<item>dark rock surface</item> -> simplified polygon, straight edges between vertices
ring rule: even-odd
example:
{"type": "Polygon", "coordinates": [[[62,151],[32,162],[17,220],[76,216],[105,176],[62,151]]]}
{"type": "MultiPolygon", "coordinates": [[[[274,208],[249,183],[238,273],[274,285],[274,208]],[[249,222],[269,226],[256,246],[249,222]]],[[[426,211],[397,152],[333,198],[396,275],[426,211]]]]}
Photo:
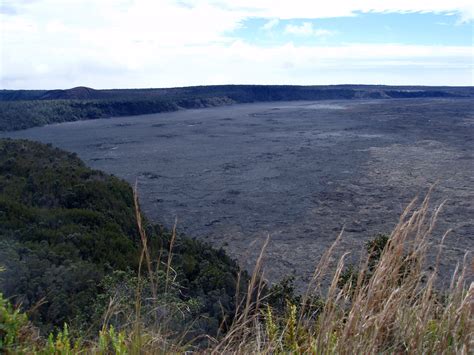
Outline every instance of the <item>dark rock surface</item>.
{"type": "Polygon", "coordinates": [[[344,225],[345,230],[339,250],[352,251],[353,261],[361,252],[365,241],[380,232],[390,232],[405,206],[417,195],[423,195],[433,183],[438,182],[432,199],[438,203],[447,200],[433,238],[439,238],[446,229],[452,228],[442,262],[442,273],[444,278],[474,245],[474,101],[470,99],[414,99],[259,103],[140,116],[66,123],[8,133],[0,135],[38,140],[75,152],[91,166],[138,183],[144,210],[155,221],[171,226],[177,216],[179,229],[187,234],[208,240],[217,246],[222,246],[244,266],[250,268],[266,235],[272,235],[266,258],[267,275],[272,281],[293,272],[304,279],[309,276],[322,253],[333,241],[344,225]]]}

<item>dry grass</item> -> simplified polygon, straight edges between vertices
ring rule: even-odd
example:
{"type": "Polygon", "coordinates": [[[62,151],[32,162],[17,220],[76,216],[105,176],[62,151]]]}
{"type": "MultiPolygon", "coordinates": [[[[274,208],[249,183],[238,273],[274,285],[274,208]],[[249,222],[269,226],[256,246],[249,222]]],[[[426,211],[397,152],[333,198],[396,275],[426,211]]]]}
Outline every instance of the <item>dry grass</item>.
{"type": "MultiPolygon", "coordinates": [[[[430,211],[429,195],[419,204],[414,201],[407,207],[392,233],[376,265],[370,265],[370,256],[362,261],[358,273],[350,281],[341,286],[340,277],[344,269],[344,255],[340,258],[336,267],[331,267],[330,261],[342,234],[321,258],[300,304],[288,304],[286,315],[278,313],[267,304],[263,276],[263,258],[269,239],[265,242],[248,285],[247,294],[237,300],[233,323],[225,334],[207,340],[207,348],[197,348],[195,340],[185,341],[187,333],[179,334],[170,332],[169,320],[157,318],[152,326],[142,320],[142,287],[140,282],[136,292],[135,315],[129,318],[134,320],[119,333],[106,324],[110,314],[106,314],[103,328],[98,341],[72,348],[67,337],[67,329],[49,342],[51,353],[91,353],[143,354],[182,353],[190,350],[212,354],[245,353],[267,354],[273,353],[354,354],[412,353],[427,354],[473,354],[474,321],[473,317],[474,285],[468,285],[465,277],[468,271],[467,253],[463,265],[457,267],[452,277],[449,288],[440,293],[435,287],[439,262],[442,254],[443,235],[434,268],[427,272],[426,261],[429,246],[428,238],[432,232],[441,207],[430,211]],[[322,291],[322,279],[332,272],[330,285],[324,289],[323,299],[318,298],[318,307],[313,303],[322,291]],[[57,349],[70,349],[64,352],[57,349]]],[[[167,259],[161,262],[163,252],[159,253],[158,260],[152,260],[148,248],[147,239],[136,197],[135,198],[137,225],[141,236],[142,248],[139,277],[148,278],[154,305],[161,304],[159,289],[167,289],[172,281],[172,248],[177,235],[174,227],[167,259]],[[156,275],[160,267],[164,267],[165,278],[160,280],[156,275]],[[144,268],[148,275],[142,275],[144,268]]],[[[113,301],[109,311],[113,313],[113,301]]]]}
{"type": "MultiPolygon", "coordinates": [[[[428,237],[432,231],[441,207],[429,212],[429,194],[418,207],[414,200],[403,213],[386,246],[375,269],[368,272],[369,258],[363,263],[356,278],[341,288],[337,285],[344,266],[344,255],[339,261],[324,299],[324,305],[319,314],[310,314],[312,295],[317,293],[321,279],[328,269],[329,259],[341,235],[329,250],[325,253],[315,271],[301,305],[292,305],[288,314],[278,319],[270,308],[262,310],[258,305],[262,299],[247,304],[229,333],[211,351],[215,353],[264,353],[293,352],[322,354],[405,353],[470,354],[473,350],[474,323],[473,318],[474,284],[466,285],[466,274],[469,266],[466,255],[464,265],[457,267],[448,290],[442,294],[435,290],[438,264],[441,257],[443,237],[434,269],[428,273],[424,268],[429,244],[428,237]]],[[[261,271],[260,257],[252,280],[257,279],[261,271]]],[[[255,291],[249,290],[248,299],[252,299],[255,291]]],[[[258,287],[253,280],[252,287],[258,287]]]]}

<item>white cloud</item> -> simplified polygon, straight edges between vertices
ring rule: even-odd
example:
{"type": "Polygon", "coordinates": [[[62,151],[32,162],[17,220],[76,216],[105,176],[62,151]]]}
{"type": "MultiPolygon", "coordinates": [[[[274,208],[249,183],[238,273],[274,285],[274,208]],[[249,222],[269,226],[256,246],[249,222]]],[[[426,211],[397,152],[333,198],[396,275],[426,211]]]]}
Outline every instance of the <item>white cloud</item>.
{"type": "Polygon", "coordinates": [[[165,50],[140,46],[133,48],[133,58],[117,59],[114,53],[94,53],[82,56],[78,51],[76,59],[66,58],[57,50],[38,53],[33,69],[28,62],[23,62],[18,74],[28,72],[28,77],[9,81],[9,87],[41,87],[49,88],[85,85],[98,88],[117,87],[165,87],[195,85],[226,84],[325,84],[348,83],[390,84],[457,85],[473,85],[469,75],[471,68],[471,49],[464,47],[413,46],[393,44],[382,45],[312,46],[299,47],[289,43],[280,46],[264,48],[237,41],[228,47],[218,44],[203,46],[188,46],[165,50]],[[137,60],[137,65],[130,65],[130,60],[137,60]],[[56,59],[49,62],[48,57],[56,59]]]}
{"type": "Polygon", "coordinates": [[[266,31],[269,31],[273,29],[278,26],[279,22],[279,20],[275,18],[268,21],[262,26],[262,29],[266,31]]]}
{"type": "Polygon", "coordinates": [[[289,33],[316,36],[328,36],[327,30],[314,28],[309,19],[339,16],[353,16],[356,11],[374,12],[405,11],[456,12],[462,20],[472,20],[473,12],[469,1],[407,0],[390,1],[370,0],[334,0],[325,4],[311,0],[238,0],[179,0],[5,0],[0,16],[0,88],[56,88],[86,85],[97,87],[150,87],[232,83],[315,84],[352,82],[397,84],[408,83],[428,84],[472,85],[472,47],[385,45],[352,44],[344,46],[316,46],[298,47],[289,43],[268,48],[253,46],[232,37],[231,32],[239,27],[247,18],[264,18],[268,20],[262,29],[273,30],[281,19],[295,19],[306,18],[308,24],[286,28],[289,33]]]}
{"type": "Polygon", "coordinates": [[[287,25],[285,29],[285,33],[308,36],[313,34],[313,26],[312,24],[308,22],[304,22],[301,26],[291,24],[287,25]]]}
{"type": "Polygon", "coordinates": [[[300,25],[298,25],[290,24],[285,27],[285,33],[294,35],[303,36],[314,36],[319,37],[328,36],[333,34],[333,31],[322,29],[314,28],[313,24],[309,22],[305,22],[300,25]]]}
{"type": "MultiPolygon", "coordinates": [[[[240,11],[260,17],[286,19],[298,19],[323,18],[347,16],[351,16],[358,12],[368,12],[387,13],[391,12],[404,13],[408,12],[455,13],[459,14],[464,21],[468,21],[474,19],[474,5],[471,0],[382,0],[336,0],[326,1],[304,0],[241,0],[237,1],[229,0],[215,0],[211,1],[218,6],[234,11],[240,11]]],[[[208,0],[188,0],[187,3],[196,5],[201,3],[208,2],[208,0]]]]}

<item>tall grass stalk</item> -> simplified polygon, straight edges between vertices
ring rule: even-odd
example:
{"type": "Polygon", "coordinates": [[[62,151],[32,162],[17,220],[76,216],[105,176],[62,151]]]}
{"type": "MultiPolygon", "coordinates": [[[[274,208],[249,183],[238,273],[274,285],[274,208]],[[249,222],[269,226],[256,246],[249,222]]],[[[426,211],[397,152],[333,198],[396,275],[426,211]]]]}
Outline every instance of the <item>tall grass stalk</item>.
{"type": "MultiPolygon", "coordinates": [[[[215,354],[240,353],[255,353],[260,354],[293,352],[323,354],[398,353],[419,353],[470,354],[473,350],[474,322],[473,318],[474,286],[466,281],[469,265],[467,253],[462,265],[457,266],[448,289],[437,290],[437,279],[444,241],[449,231],[442,236],[434,263],[427,259],[430,246],[429,240],[442,206],[430,210],[430,193],[418,204],[414,199],[403,212],[377,262],[374,266],[370,254],[360,262],[358,271],[349,282],[341,285],[340,281],[345,265],[346,253],[341,256],[336,266],[331,266],[337,246],[343,236],[343,230],[321,258],[303,295],[300,304],[289,304],[286,314],[278,313],[267,301],[268,293],[265,289],[263,260],[270,238],[266,238],[249,281],[245,296],[239,294],[241,275],[237,278],[236,308],[232,323],[225,333],[217,334],[216,338],[208,337],[208,348],[194,349],[215,354]],[[322,281],[329,275],[331,281],[327,284],[322,281]],[[316,312],[314,302],[322,302],[316,312]],[[434,265],[429,272],[427,266],[429,262],[434,265]]],[[[135,321],[133,330],[128,337],[122,336],[117,344],[133,353],[152,353],[181,352],[193,348],[193,341],[185,343],[186,334],[172,334],[167,327],[167,319],[156,319],[157,325],[152,328],[143,326],[141,318],[142,283],[140,281],[136,290],[135,321]]],[[[135,190],[135,208],[138,228],[142,244],[139,271],[140,279],[143,265],[147,271],[154,300],[161,296],[158,291],[159,279],[155,277],[159,271],[163,250],[158,253],[157,263],[154,268],[135,190]]],[[[175,223],[171,235],[167,259],[163,264],[165,268],[164,291],[168,292],[174,271],[172,267],[173,249],[177,236],[175,223]]],[[[109,339],[118,339],[113,331],[109,339]]],[[[100,334],[110,334],[105,327],[100,334]]]]}
{"type": "MultiPolygon", "coordinates": [[[[320,260],[299,306],[299,316],[295,316],[296,307],[292,304],[290,313],[279,318],[269,306],[260,312],[252,312],[262,300],[252,300],[253,304],[249,304],[250,296],[260,293],[249,290],[245,307],[229,332],[214,348],[215,353],[235,352],[262,353],[296,352],[322,354],[397,353],[419,353],[468,354],[473,352],[474,322],[473,318],[474,284],[468,285],[466,279],[469,265],[467,253],[463,265],[458,266],[452,277],[450,288],[441,292],[435,288],[442,251],[442,246],[447,233],[442,237],[434,268],[428,272],[427,258],[430,245],[428,238],[432,232],[442,205],[430,212],[430,192],[418,206],[414,199],[405,210],[390,236],[389,240],[373,270],[369,269],[369,255],[351,282],[340,287],[339,282],[346,254],[340,258],[324,298],[324,306],[317,316],[308,312],[316,290],[320,290],[321,279],[328,267],[336,245],[340,239],[341,234],[320,260]]],[[[255,288],[261,267],[260,256],[250,285],[255,288]]]]}

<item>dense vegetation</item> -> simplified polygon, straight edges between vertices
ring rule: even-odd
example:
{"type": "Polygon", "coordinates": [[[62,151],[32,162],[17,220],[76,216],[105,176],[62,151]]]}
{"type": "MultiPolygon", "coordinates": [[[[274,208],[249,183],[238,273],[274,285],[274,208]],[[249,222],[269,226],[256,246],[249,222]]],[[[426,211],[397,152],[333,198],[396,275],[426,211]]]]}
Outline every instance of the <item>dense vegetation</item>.
{"type": "Polygon", "coordinates": [[[426,87],[395,87],[350,85],[328,86],[276,86],[254,85],[223,85],[165,89],[135,89],[97,90],[81,87],[65,90],[0,90],[0,131],[16,130],[53,123],[99,118],[157,113],[185,109],[217,106],[235,103],[246,103],[267,101],[314,100],[343,99],[376,99],[434,97],[473,97],[474,93],[472,88],[426,87]]]}
{"type": "Polygon", "coordinates": [[[175,101],[167,99],[137,100],[56,100],[34,101],[10,101],[0,102],[0,131],[17,130],[54,123],[122,116],[146,114],[163,112],[174,111],[184,108],[196,108],[220,105],[231,102],[219,98],[209,99],[183,100],[175,101]]]}
{"type": "MultiPolygon", "coordinates": [[[[74,155],[42,144],[27,140],[0,140],[0,265],[3,269],[0,275],[0,291],[14,304],[29,312],[30,319],[44,334],[60,327],[67,321],[78,335],[102,326],[104,313],[108,312],[107,322],[114,325],[125,320],[107,308],[112,298],[122,308],[132,309],[136,303],[135,286],[155,285],[154,296],[160,294],[184,316],[173,322],[176,328],[193,318],[193,334],[216,332],[225,317],[231,318],[235,303],[238,267],[222,250],[215,250],[200,242],[162,230],[143,221],[143,230],[138,230],[133,192],[130,186],[122,180],[88,168],[74,155]],[[152,266],[156,273],[138,278],[138,267],[144,232],[152,266]],[[168,253],[173,242],[172,254],[168,253]]],[[[150,294],[143,292],[143,313],[157,306],[148,301],[150,294]]]]}

